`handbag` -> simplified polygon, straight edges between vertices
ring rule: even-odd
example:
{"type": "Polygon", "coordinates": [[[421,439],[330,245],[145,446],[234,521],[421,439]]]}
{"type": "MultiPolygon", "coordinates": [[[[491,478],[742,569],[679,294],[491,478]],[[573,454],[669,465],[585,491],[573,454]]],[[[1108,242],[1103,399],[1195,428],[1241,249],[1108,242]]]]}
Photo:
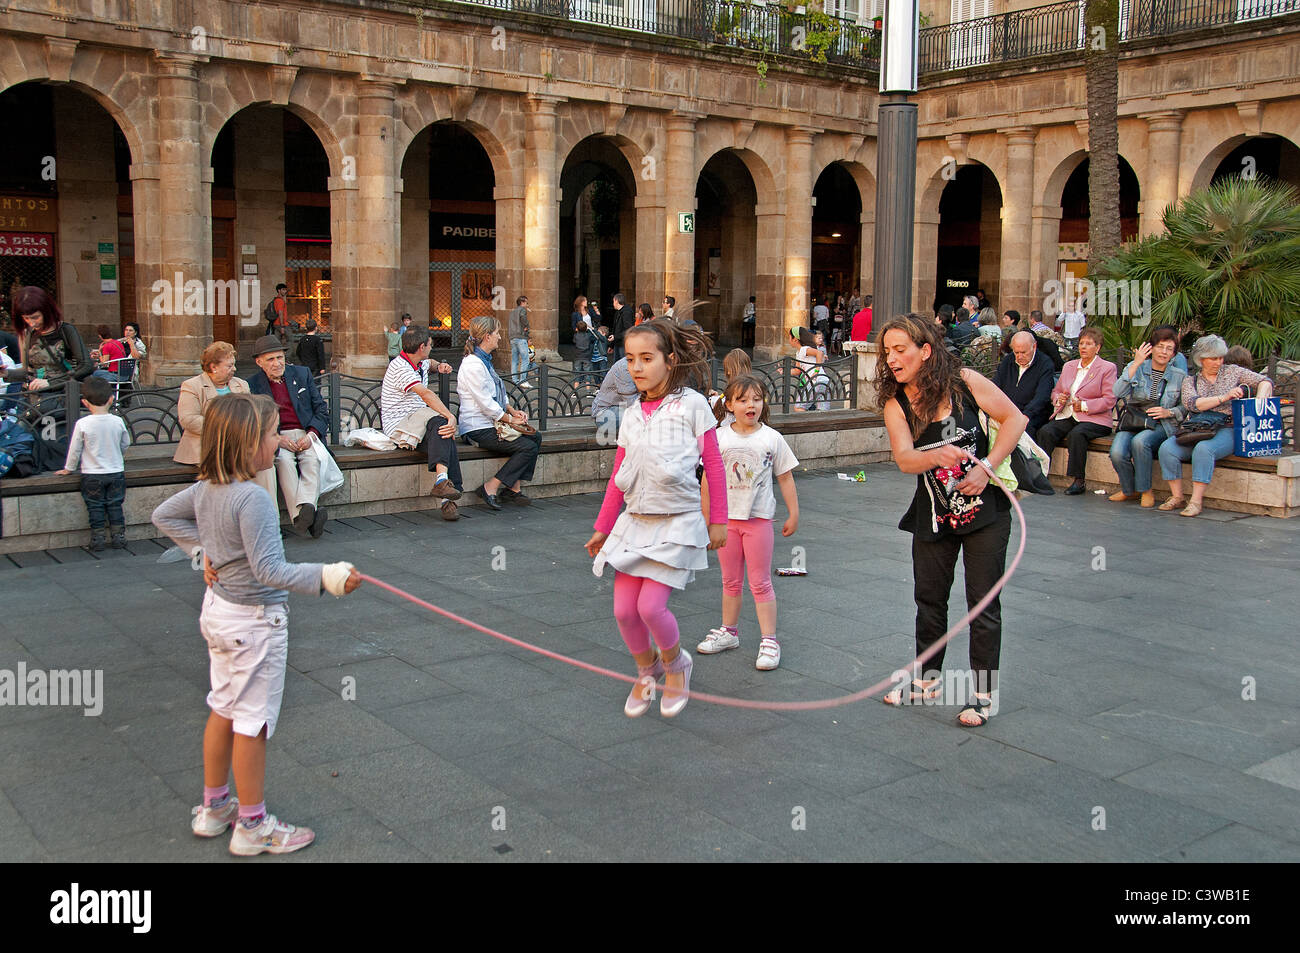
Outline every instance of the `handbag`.
{"type": "Polygon", "coordinates": [[[1153,399],[1148,397],[1131,397],[1127,399],[1117,423],[1117,431],[1122,432],[1140,433],[1153,428],[1153,419],[1147,415],[1147,411],[1161,404],[1167,383],[1167,378],[1162,378],[1159,396],[1153,399]]]}
{"type": "MultiPolygon", "coordinates": [[[[1175,434],[1176,443],[1181,446],[1193,446],[1197,443],[1213,437],[1227,424],[1205,419],[1203,415],[1198,419],[1194,417],[1186,419],[1179,424],[1175,434]]],[[[1223,417],[1226,415],[1218,414],[1216,416],[1223,417]]]]}
{"type": "Polygon", "coordinates": [[[494,424],[498,439],[505,441],[512,441],[523,435],[533,435],[538,432],[530,424],[508,423],[498,420],[494,424]]]}

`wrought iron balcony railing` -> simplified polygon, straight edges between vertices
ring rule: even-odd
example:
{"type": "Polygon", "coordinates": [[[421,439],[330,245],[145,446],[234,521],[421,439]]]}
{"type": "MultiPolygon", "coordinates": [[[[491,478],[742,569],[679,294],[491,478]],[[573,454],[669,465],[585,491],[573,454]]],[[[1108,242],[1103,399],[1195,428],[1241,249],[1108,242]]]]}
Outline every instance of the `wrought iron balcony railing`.
{"type": "MultiPolygon", "coordinates": [[[[450,0],[478,6],[693,41],[709,46],[757,52],[763,62],[799,59],[806,63],[822,50],[826,63],[870,73],[879,69],[880,32],[875,27],[836,17],[813,17],[804,6],[756,0],[450,0]]],[[[919,69],[921,74],[933,74],[1056,54],[1073,58],[1081,54],[1087,41],[1083,0],[1066,1],[920,30],[919,69]]],[[[1263,20],[1300,12],[1300,0],[1120,0],[1120,43],[1263,20]]]]}

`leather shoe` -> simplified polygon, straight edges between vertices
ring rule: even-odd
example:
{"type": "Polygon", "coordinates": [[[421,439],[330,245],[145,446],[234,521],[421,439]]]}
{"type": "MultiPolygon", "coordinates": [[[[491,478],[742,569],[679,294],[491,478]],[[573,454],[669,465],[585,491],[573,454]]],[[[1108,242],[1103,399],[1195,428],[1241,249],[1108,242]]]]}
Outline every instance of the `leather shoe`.
{"type": "Polygon", "coordinates": [[[1084,480],[1075,480],[1064,492],[1068,495],[1080,495],[1084,493],[1086,489],[1086,484],[1084,480]]]}
{"type": "Polygon", "coordinates": [[[327,517],[327,509],[323,506],[316,508],[314,519],[310,525],[310,533],[313,538],[318,539],[324,534],[327,517]]]}
{"type": "Polygon", "coordinates": [[[504,503],[508,502],[518,506],[526,506],[531,504],[531,498],[527,497],[523,492],[518,492],[508,487],[503,487],[497,494],[499,500],[504,503]]]}
{"type": "Polygon", "coordinates": [[[293,520],[293,525],[296,532],[300,535],[307,535],[313,525],[316,515],[316,507],[311,504],[302,504],[297,515],[293,520]]]}
{"type": "Polygon", "coordinates": [[[487,493],[482,485],[474,491],[486,505],[491,509],[497,511],[501,511],[502,507],[498,501],[497,495],[487,493]]]}
{"type": "Polygon", "coordinates": [[[432,494],[435,497],[447,500],[458,500],[462,495],[449,478],[435,483],[432,494]]]}
{"type": "Polygon", "coordinates": [[[446,521],[457,521],[460,517],[457,505],[453,502],[449,500],[442,504],[441,509],[441,516],[446,521]]]}

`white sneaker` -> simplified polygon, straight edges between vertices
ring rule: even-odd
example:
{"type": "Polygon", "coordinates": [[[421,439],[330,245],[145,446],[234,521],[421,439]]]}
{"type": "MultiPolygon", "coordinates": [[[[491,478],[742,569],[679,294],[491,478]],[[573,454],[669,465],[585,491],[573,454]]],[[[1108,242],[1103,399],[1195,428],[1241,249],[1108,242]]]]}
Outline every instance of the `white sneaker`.
{"type": "Polygon", "coordinates": [[[192,808],[192,829],[195,835],[202,837],[215,837],[225,832],[232,824],[237,822],[239,803],[236,797],[231,796],[220,806],[212,808],[202,805],[192,808]]]}
{"type": "Polygon", "coordinates": [[[760,643],[759,652],[756,662],[756,669],[767,671],[776,669],[780,663],[781,653],[779,642],[775,638],[763,637],[760,643]]]}
{"type": "Polygon", "coordinates": [[[314,841],[314,832],[310,829],[281,822],[272,814],[267,813],[258,827],[250,829],[242,822],[236,822],[229,849],[232,854],[243,856],[251,856],[266,852],[276,854],[289,853],[308,846],[314,841]]]}
{"type": "Polygon", "coordinates": [[[697,651],[703,654],[716,654],[726,650],[739,647],[740,641],[737,635],[725,628],[720,626],[711,630],[708,634],[697,646],[697,651]]]}

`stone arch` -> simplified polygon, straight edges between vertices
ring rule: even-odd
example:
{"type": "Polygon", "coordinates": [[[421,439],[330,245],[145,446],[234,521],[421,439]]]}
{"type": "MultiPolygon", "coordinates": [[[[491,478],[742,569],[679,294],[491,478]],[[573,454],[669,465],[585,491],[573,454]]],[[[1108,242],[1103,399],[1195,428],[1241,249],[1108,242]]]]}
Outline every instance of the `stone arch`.
{"type": "Polygon", "coordinates": [[[746,168],[753,180],[756,191],[761,201],[765,197],[775,197],[777,193],[776,178],[768,161],[756,151],[750,148],[731,146],[716,149],[701,158],[702,154],[698,152],[694,178],[697,182],[706,165],[719,153],[728,152],[734,154],[746,168]]]}
{"type": "Polygon", "coordinates": [[[428,127],[439,122],[453,122],[472,134],[486,152],[491,163],[497,187],[516,184],[516,177],[523,169],[511,161],[512,152],[507,143],[515,144],[519,153],[523,152],[523,130],[506,129],[497,95],[477,94],[471,98],[472,90],[467,92],[460,88],[447,89],[420,86],[400,92],[397,98],[396,169],[400,172],[413,141],[428,127]]]}
{"type": "MultiPolygon", "coordinates": [[[[611,144],[625,159],[633,188],[634,194],[641,194],[643,158],[653,152],[654,142],[644,146],[632,137],[619,131],[632,123],[623,121],[625,117],[612,115],[608,110],[591,107],[562,111],[557,119],[559,131],[556,146],[557,188],[564,168],[575,151],[591,139],[601,139],[611,144]]],[[[644,130],[652,138],[654,130],[644,130]]]]}
{"type": "Polygon", "coordinates": [[[50,82],[73,89],[88,96],[108,112],[126,139],[133,163],[141,163],[156,157],[157,141],[149,108],[157,97],[152,94],[150,77],[141,74],[137,65],[127,63],[123,52],[82,48],[73,52],[70,61],[61,65],[50,61],[55,58],[31,43],[24,43],[12,37],[1,37],[0,42],[0,93],[27,82],[50,82]]]}
{"type": "MultiPolygon", "coordinates": [[[[200,120],[202,141],[201,154],[205,165],[210,166],[214,147],[221,132],[237,114],[252,106],[279,106],[294,114],[313,131],[328,156],[331,175],[341,175],[347,136],[338,135],[345,117],[343,90],[337,89],[335,78],[322,75],[274,72],[285,68],[251,66],[223,66],[219,75],[200,74],[202,113],[200,120]]],[[[355,95],[347,97],[355,103],[355,95]]]]}
{"type": "Polygon", "coordinates": [[[1204,153],[1196,164],[1188,191],[1196,191],[1209,186],[1219,165],[1234,151],[1251,140],[1262,138],[1275,138],[1280,139],[1294,147],[1300,147],[1300,143],[1291,131],[1291,135],[1275,132],[1264,131],[1258,134],[1243,133],[1224,139],[1204,153]]]}

